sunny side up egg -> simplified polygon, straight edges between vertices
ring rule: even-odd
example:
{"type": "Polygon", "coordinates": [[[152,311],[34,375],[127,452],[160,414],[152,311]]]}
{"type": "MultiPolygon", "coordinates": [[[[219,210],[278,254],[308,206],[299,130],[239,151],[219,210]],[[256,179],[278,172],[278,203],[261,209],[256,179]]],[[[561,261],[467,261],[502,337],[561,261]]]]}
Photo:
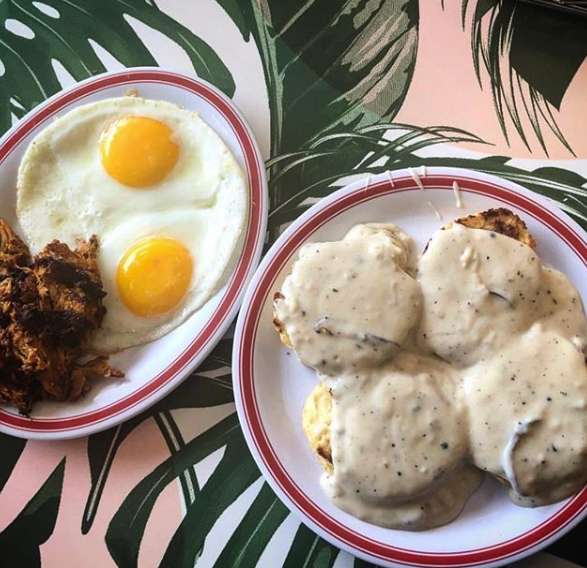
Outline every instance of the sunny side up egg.
{"type": "Polygon", "coordinates": [[[124,96],[81,106],[60,117],[36,136],[27,149],[19,167],[17,190],[17,217],[32,252],[36,252],[55,238],[74,246],[76,238],[97,235],[100,243],[99,264],[107,297],[103,300],[108,313],[92,344],[96,351],[110,353],[155,339],[172,330],[203,305],[222,286],[234,259],[240,236],[247,221],[248,201],[247,185],[237,161],[221,139],[198,115],[170,103],[124,96]]]}

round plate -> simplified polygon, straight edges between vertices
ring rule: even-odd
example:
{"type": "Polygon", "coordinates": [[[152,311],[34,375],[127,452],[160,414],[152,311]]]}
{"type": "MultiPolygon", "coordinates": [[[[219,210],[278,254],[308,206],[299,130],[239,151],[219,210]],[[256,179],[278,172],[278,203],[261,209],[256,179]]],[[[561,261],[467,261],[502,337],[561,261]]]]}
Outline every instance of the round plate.
{"type": "Polygon", "coordinates": [[[16,230],[20,230],[15,218],[15,189],[18,165],[25,150],[32,138],[55,117],[81,105],[109,98],[124,96],[131,88],[144,98],[168,101],[197,112],[221,137],[237,158],[248,181],[249,191],[248,222],[235,257],[232,273],[224,287],[186,322],[159,340],[126,350],[111,357],[111,363],[126,372],[125,380],[107,379],[94,382],[92,390],[85,398],[73,403],[37,403],[30,418],[19,416],[14,409],[3,407],[0,411],[0,430],[20,437],[52,439],[82,436],[110,427],[144,410],[173,389],[202,361],[224,334],[237,312],[245,289],[259,261],[265,234],[267,215],[267,188],[263,160],[251,130],[239,112],[227,97],[211,85],[198,79],[164,71],[156,68],[137,68],[120,72],[103,74],[82,82],[54,96],[33,110],[0,140],[0,213],[16,230]]]}
{"type": "Polygon", "coordinates": [[[422,180],[426,190],[419,189],[410,172],[403,170],[357,182],[329,196],[310,209],[289,227],[266,255],[248,290],[237,323],[233,363],[237,409],[249,446],[267,480],[288,507],[322,537],[364,559],[387,566],[499,566],[525,556],[558,538],[585,516],[587,505],[587,487],[571,499],[551,506],[532,509],[519,508],[508,501],[505,489],[488,477],[457,519],[446,526],[422,532],[411,532],[386,529],[361,521],[334,507],[321,490],[319,480],[322,470],[311,451],[302,431],[301,414],[303,402],[316,384],[315,372],[303,366],[291,352],[282,346],[271,324],[272,296],[281,286],[301,245],[308,241],[336,240],[342,238],[349,228],[358,222],[393,222],[409,232],[420,251],[433,232],[449,220],[490,207],[508,206],[524,219],[538,244],[538,253],[545,263],[563,271],[577,287],[583,298],[587,298],[587,248],[585,231],[551,203],[516,185],[491,176],[453,168],[430,168],[422,180]],[[457,209],[452,187],[456,180],[461,189],[465,208],[457,209]]]}

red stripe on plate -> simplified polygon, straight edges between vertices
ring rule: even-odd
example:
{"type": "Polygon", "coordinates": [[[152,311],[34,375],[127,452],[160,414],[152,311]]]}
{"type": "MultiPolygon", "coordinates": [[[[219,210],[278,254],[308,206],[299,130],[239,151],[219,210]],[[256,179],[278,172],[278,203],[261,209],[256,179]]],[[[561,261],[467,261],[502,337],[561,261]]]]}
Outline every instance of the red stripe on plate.
{"type": "Polygon", "coordinates": [[[157,376],[147,379],[141,387],[121,400],[93,411],[65,418],[31,420],[0,409],[0,423],[26,432],[61,432],[94,425],[117,416],[154,396],[160,389],[176,379],[207,344],[225,320],[238,296],[247,277],[252,268],[258,241],[263,238],[261,226],[265,201],[261,170],[262,164],[255,151],[255,147],[246,127],[239,116],[226,100],[208,86],[194,79],[160,70],[128,70],[119,74],[101,77],[88,81],[56,97],[36,111],[30,113],[0,147],[0,164],[31,131],[72,103],[78,102],[87,96],[115,86],[131,85],[143,82],[163,84],[182,88],[202,98],[214,107],[229,124],[238,140],[244,156],[250,192],[249,218],[242,255],[218,307],[206,324],[186,349],[157,376]]]}
{"type": "MultiPolygon", "coordinates": [[[[276,278],[295,252],[316,230],[348,209],[383,195],[407,191],[419,191],[410,177],[394,179],[394,185],[384,182],[356,190],[330,203],[298,227],[281,246],[266,268],[254,291],[251,301],[244,315],[244,324],[239,346],[239,381],[246,423],[257,451],[274,481],[300,511],[323,530],[351,548],[384,560],[410,565],[455,567],[468,566],[497,561],[520,553],[541,543],[561,530],[587,508],[587,486],[547,520],[517,537],[489,547],[451,553],[428,553],[395,547],[383,542],[371,539],[343,525],[311,501],[286,471],[270,441],[261,419],[255,386],[254,365],[254,348],[262,311],[276,278]]],[[[452,190],[452,181],[457,181],[463,190],[495,198],[522,211],[550,229],[571,248],[587,268],[587,244],[564,220],[526,196],[496,185],[464,177],[450,177],[427,175],[426,180],[427,190],[452,190]]]]}

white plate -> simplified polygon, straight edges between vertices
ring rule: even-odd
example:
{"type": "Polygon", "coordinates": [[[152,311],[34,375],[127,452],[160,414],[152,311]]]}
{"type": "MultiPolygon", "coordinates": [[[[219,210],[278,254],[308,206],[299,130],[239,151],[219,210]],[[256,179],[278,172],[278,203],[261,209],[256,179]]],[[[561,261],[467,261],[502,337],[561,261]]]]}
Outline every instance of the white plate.
{"type": "Polygon", "coordinates": [[[579,290],[583,298],[587,298],[587,248],[585,231],[550,202],[514,184],[491,176],[453,168],[429,168],[424,181],[426,191],[419,190],[408,171],[393,172],[393,186],[386,174],[351,184],[318,203],[292,224],[266,255],[247,292],[237,323],[233,361],[235,392],[238,413],[249,445],[268,482],[291,510],[299,514],[307,525],[329,541],[367,560],[387,566],[498,566],[525,556],[557,539],[586,515],[587,487],[572,499],[547,507],[528,509],[516,507],[507,498],[505,490],[488,478],[467,504],[462,514],[453,522],[443,527],[417,533],[381,528],[356,519],[333,506],[320,489],[319,480],[322,471],[302,432],[301,413],[303,402],[316,384],[315,373],[299,363],[296,357],[282,346],[271,324],[271,298],[286,276],[300,246],[306,242],[341,239],[350,227],[359,222],[393,222],[413,236],[420,251],[432,232],[451,219],[490,207],[507,206],[522,216],[538,243],[538,251],[544,262],[564,272],[579,290]],[[457,209],[452,188],[453,179],[460,183],[465,209],[457,209]],[[443,221],[437,218],[434,207],[443,215],[443,221]]]}
{"type": "Polygon", "coordinates": [[[0,408],[0,431],[22,437],[52,439],[82,436],[110,427],[148,408],[175,387],[201,362],[220,339],[236,314],[246,287],[259,260],[264,240],[267,216],[267,188],[263,161],[252,132],[239,112],[228,98],[211,85],[198,79],[164,71],[157,68],[137,68],[115,73],[108,73],[86,80],[56,95],[34,109],[0,140],[0,215],[19,231],[15,215],[15,189],[18,164],[31,139],[55,117],[81,105],[109,98],[122,96],[130,89],[135,89],[141,97],[172,102],[197,112],[221,137],[237,158],[248,180],[249,192],[248,222],[230,280],[207,304],[173,332],[152,343],[128,349],[111,358],[112,364],[121,368],[126,374],[125,379],[95,381],[92,391],[84,398],[74,403],[54,403],[44,402],[36,404],[31,419],[19,416],[15,410],[7,407],[0,408]]]}

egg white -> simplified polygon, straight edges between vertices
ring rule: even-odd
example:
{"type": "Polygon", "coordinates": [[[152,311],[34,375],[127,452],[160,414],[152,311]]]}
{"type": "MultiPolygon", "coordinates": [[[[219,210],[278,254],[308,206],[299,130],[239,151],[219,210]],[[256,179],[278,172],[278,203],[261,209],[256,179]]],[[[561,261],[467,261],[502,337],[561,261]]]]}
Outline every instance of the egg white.
{"type": "MultiPolygon", "coordinates": [[[[219,216],[217,211],[204,209],[196,211],[173,211],[162,214],[137,215],[108,233],[100,243],[99,266],[103,279],[104,289],[107,293],[104,302],[107,312],[100,330],[95,334],[92,343],[97,352],[113,352],[127,346],[139,344],[158,338],[176,327],[206,302],[221,287],[223,273],[231,266],[231,258],[238,235],[230,225],[232,220],[227,216],[219,216]],[[137,241],[151,237],[166,237],[175,239],[184,245],[190,252],[193,264],[192,278],[187,292],[178,306],[169,312],[158,316],[140,317],[132,313],[123,303],[118,295],[116,287],[116,274],[120,258],[137,241]]],[[[158,278],[159,274],[153,274],[152,278],[158,278]]]]}
{"type": "Polygon", "coordinates": [[[123,97],[116,99],[109,99],[78,107],[56,120],[35,137],[25,153],[19,168],[17,187],[17,213],[22,227],[34,252],[43,247],[49,239],[56,238],[75,244],[71,239],[76,235],[89,235],[124,221],[137,212],[161,211],[172,208],[209,207],[227,184],[242,184],[242,175],[234,157],[220,138],[196,113],[188,111],[168,102],[147,100],[135,97],[123,97]],[[170,173],[162,181],[147,188],[137,189],[126,186],[109,176],[102,166],[99,157],[99,138],[104,127],[115,120],[130,115],[146,116],[164,122],[172,129],[174,139],[180,147],[178,162],[170,173]]]}
{"type": "Polygon", "coordinates": [[[58,239],[74,247],[77,239],[97,235],[100,243],[99,263],[106,293],[105,304],[108,311],[93,343],[95,350],[108,353],[156,339],[173,329],[204,304],[220,287],[247,219],[248,195],[246,183],[236,160],[219,136],[198,115],[167,102],[147,100],[135,97],[122,97],[81,106],[59,118],[38,134],[27,149],[19,167],[17,190],[17,217],[33,254],[37,252],[53,239],[58,239]],[[159,317],[141,318],[133,315],[118,298],[115,283],[116,270],[121,256],[135,242],[152,234],[176,238],[192,253],[195,267],[190,288],[179,307],[159,317]],[[103,168],[99,156],[99,139],[102,129],[114,120],[129,115],[147,116],[168,124],[180,149],[177,165],[161,182],[144,189],[130,188],[111,178],[103,168]]]}

